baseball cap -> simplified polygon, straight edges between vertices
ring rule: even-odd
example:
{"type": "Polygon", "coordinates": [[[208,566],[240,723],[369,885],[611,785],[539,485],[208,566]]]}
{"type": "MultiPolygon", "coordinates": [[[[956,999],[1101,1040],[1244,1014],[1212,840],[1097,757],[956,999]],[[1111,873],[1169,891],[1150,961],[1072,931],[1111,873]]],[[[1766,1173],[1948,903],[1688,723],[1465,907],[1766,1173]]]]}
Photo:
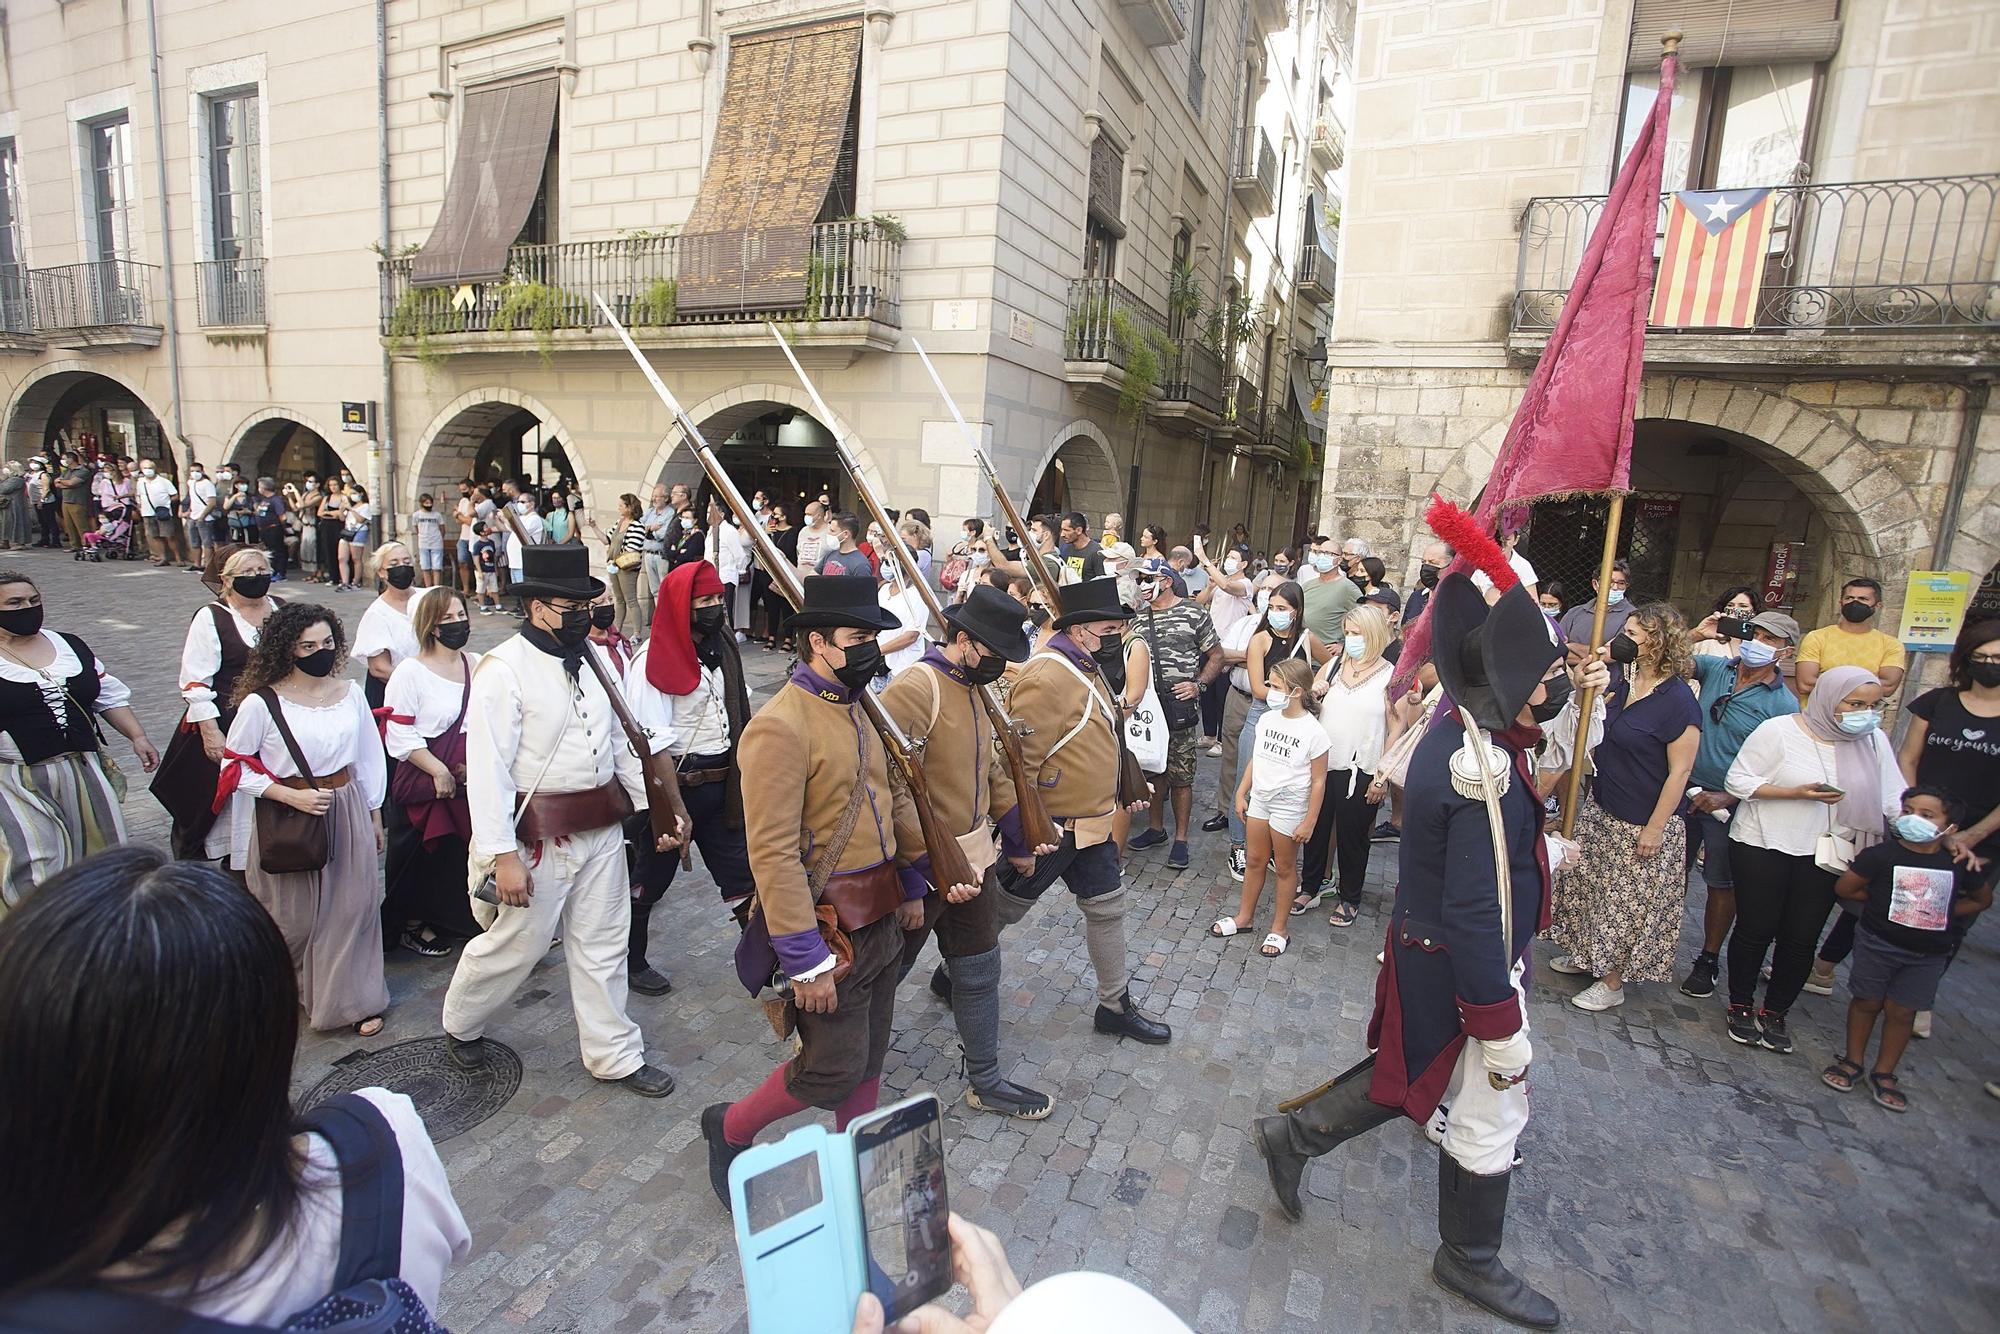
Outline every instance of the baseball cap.
{"type": "Polygon", "coordinates": [[[1762,629],[1770,633],[1781,637],[1794,644],[1798,643],[1801,637],[1801,630],[1797,621],[1790,616],[1778,611],[1765,611],[1752,616],[1748,622],[1749,626],[1762,629]]]}
{"type": "Polygon", "coordinates": [[[1398,612],[1402,611],[1402,601],[1394,589],[1382,585],[1364,596],[1362,601],[1379,604],[1390,610],[1398,612]]]}
{"type": "Polygon", "coordinates": [[[1150,575],[1167,578],[1172,586],[1176,597],[1187,597],[1187,587],[1181,573],[1168,562],[1158,557],[1153,557],[1137,563],[1133,568],[1133,573],[1141,578],[1150,575]]]}

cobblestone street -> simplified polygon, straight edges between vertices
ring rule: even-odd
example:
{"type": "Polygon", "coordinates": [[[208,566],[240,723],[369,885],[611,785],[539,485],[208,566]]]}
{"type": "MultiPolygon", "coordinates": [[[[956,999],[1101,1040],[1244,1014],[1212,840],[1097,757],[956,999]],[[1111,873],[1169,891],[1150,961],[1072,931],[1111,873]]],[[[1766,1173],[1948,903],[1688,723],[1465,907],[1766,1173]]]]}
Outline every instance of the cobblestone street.
{"type": "MultiPolygon", "coordinates": [[[[1055,1114],[1030,1125],[967,1110],[949,1012],[924,989],[928,958],[902,991],[883,1099],[932,1088],[946,1101],[952,1207],[999,1232],[1023,1282],[1080,1266],[1121,1274],[1152,1290],[1200,1331],[1471,1330],[1496,1326],[1430,1284],[1436,1153],[1413,1125],[1391,1123],[1312,1167],[1305,1223],[1290,1225],[1274,1205],[1246,1129],[1254,1117],[1361,1056],[1396,849],[1379,847],[1361,922],[1335,931],[1321,912],[1298,919],[1293,949],[1275,961],[1256,954],[1261,931],[1219,942],[1203,932],[1237,889],[1224,870],[1225,838],[1195,833],[1193,869],[1167,872],[1162,849],[1135,855],[1130,866],[1136,999],[1176,1029],[1171,1046],[1151,1049],[1095,1036],[1080,913],[1059,890],[1007,937],[1002,1042],[1017,1080],[1055,1093],[1055,1114]]],[[[1982,1019],[2000,1012],[1999,926],[1977,929],[1941,989],[1934,1040],[1914,1043],[1903,1070],[1912,1110],[1902,1117],[1820,1085],[1848,996],[1803,997],[1793,1019],[1799,1051],[1787,1058],[1729,1043],[1720,998],[1696,1003],[1666,985],[1641,986],[1622,1009],[1592,1016],[1561,1003],[1579,987],[1536,963],[1532,999],[1535,1111],[1515,1184],[1507,1258],[1561,1304],[1569,1330],[1990,1330],[2000,1299],[1993,1265],[2000,1107],[1980,1086],[2000,1074],[2000,1046],[1982,1019]]],[[[579,1064],[561,958],[546,959],[491,1034],[521,1053],[525,1082],[501,1112],[441,1148],[474,1237],[472,1256],[447,1278],[441,1318],[456,1330],[741,1330],[743,1304],[730,1222],[710,1194],[696,1116],[705,1104],[746,1094],[780,1054],[730,968],[734,934],[705,875],[688,874],[653,916],[653,960],[675,978],[671,996],[632,999],[654,1062],[672,1068],[680,1087],[661,1103],[593,1082],[579,1064]]],[[[204,595],[192,575],[28,551],[0,558],[40,582],[51,627],[80,634],[131,687],[149,735],[162,747],[180,711],[174,677],[185,624],[204,595]]],[[[435,1034],[453,959],[421,960],[399,950],[389,961],[392,1006],[382,1035],[308,1034],[295,1076],[302,1093],[353,1051],[435,1034]]],[[[134,779],[127,810],[135,839],[164,844],[165,822],[119,740],[113,748],[134,779]]],[[[745,647],[753,687],[768,687],[784,665],[778,655],[745,647]]],[[[513,631],[512,618],[475,616],[475,649],[513,631]]],[[[1214,761],[1204,760],[1195,820],[1213,812],[1214,761]]],[[[351,628],[367,599],[327,595],[351,628]]],[[[314,595],[294,582],[275,591],[294,600],[314,595]]]]}

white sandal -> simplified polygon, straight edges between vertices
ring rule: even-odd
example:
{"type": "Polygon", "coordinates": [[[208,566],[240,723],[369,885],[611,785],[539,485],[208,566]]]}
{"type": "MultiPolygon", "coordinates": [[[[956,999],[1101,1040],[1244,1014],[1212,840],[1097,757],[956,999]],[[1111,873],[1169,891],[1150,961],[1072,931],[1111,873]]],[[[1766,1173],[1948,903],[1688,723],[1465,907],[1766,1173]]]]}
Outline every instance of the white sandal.
{"type": "Polygon", "coordinates": [[[1234,920],[1231,916],[1225,915],[1217,919],[1211,926],[1208,933],[1211,938],[1227,938],[1232,937],[1243,930],[1234,920]]]}
{"type": "Polygon", "coordinates": [[[1276,958],[1284,954],[1288,946],[1288,937],[1274,932],[1267,935],[1259,952],[1266,958],[1276,958]]]}

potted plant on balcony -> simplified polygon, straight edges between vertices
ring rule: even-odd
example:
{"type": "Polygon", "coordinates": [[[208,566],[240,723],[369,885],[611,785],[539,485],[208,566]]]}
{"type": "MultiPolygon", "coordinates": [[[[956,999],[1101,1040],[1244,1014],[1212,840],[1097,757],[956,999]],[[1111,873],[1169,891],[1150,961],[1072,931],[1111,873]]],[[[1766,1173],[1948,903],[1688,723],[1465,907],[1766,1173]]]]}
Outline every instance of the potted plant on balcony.
{"type": "Polygon", "coordinates": [[[527,327],[533,331],[538,355],[545,368],[552,365],[553,331],[564,323],[571,295],[562,289],[511,273],[501,290],[501,299],[488,327],[495,331],[509,331],[527,327]]]}
{"type": "Polygon", "coordinates": [[[435,372],[443,362],[443,350],[432,341],[436,335],[460,332],[464,326],[463,319],[451,299],[451,290],[443,287],[411,287],[402,293],[391,312],[387,330],[394,351],[413,346],[415,356],[428,375],[435,372]]]}
{"type": "Polygon", "coordinates": [[[669,278],[656,278],[629,304],[628,321],[631,325],[661,327],[673,325],[677,314],[677,281],[669,278]]]}

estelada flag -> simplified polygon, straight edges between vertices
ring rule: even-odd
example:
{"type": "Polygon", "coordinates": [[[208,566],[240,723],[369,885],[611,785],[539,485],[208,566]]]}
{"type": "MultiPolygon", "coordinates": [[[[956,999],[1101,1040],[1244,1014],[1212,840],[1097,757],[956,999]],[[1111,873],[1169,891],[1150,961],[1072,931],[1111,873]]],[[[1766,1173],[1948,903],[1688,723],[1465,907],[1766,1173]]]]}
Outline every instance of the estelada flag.
{"type": "Polygon", "coordinates": [[[1649,323],[1659,327],[1755,327],[1772,222],[1772,192],[1768,187],[1742,190],[1677,192],[1670,205],[1649,323]]]}

